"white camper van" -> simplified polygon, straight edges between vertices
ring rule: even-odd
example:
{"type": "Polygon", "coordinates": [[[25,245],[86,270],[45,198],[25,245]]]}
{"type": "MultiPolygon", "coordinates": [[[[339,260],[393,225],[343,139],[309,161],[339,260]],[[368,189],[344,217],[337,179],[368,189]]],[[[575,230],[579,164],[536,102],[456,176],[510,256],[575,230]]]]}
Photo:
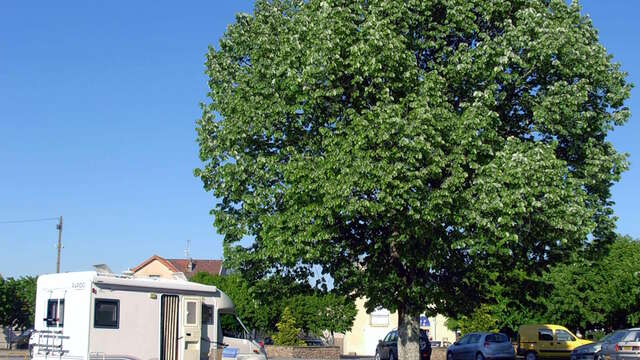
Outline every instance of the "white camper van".
{"type": "Polygon", "coordinates": [[[30,341],[32,359],[141,360],[202,360],[232,357],[242,360],[266,360],[266,355],[262,346],[250,339],[242,323],[233,315],[234,307],[230,298],[216,287],[189,282],[183,279],[167,279],[139,278],[91,271],[45,275],[38,277],[35,316],[35,332],[30,341]],[[231,323],[246,334],[232,336],[226,327],[231,323]]]}

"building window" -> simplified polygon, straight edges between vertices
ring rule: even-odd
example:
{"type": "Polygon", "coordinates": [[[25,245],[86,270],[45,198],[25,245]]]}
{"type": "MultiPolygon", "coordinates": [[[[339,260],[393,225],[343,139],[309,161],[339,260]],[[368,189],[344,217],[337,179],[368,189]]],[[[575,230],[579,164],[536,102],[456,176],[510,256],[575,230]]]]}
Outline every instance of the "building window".
{"type": "Polygon", "coordinates": [[[94,328],[98,328],[119,329],[119,300],[111,299],[95,299],[94,324],[94,328]]]}
{"type": "Polygon", "coordinates": [[[47,305],[47,315],[45,319],[46,323],[48,327],[63,327],[64,313],[64,299],[49,299],[47,305]]]}
{"type": "Polygon", "coordinates": [[[375,310],[370,314],[370,325],[373,326],[388,326],[389,324],[389,319],[390,313],[387,309],[379,308],[375,310]]]}
{"type": "Polygon", "coordinates": [[[213,306],[203,304],[202,307],[202,324],[207,325],[212,325],[213,323],[213,314],[214,316],[213,310],[213,306]]]}

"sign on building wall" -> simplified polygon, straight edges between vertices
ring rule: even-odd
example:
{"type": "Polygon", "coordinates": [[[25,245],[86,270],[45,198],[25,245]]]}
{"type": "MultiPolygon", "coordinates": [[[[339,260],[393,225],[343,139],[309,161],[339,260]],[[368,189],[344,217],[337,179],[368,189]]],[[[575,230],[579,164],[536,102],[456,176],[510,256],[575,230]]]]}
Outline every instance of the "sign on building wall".
{"type": "Polygon", "coordinates": [[[389,325],[389,321],[390,313],[389,311],[383,308],[379,308],[375,310],[370,314],[370,325],[373,326],[387,326],[389,325]]]}
{"type": "Polygon", "coordinates": [[[420,318],[420,327],[423,328],[430,327],[430,322],[428,318],[424,315],[421,315],[420,318]]]}

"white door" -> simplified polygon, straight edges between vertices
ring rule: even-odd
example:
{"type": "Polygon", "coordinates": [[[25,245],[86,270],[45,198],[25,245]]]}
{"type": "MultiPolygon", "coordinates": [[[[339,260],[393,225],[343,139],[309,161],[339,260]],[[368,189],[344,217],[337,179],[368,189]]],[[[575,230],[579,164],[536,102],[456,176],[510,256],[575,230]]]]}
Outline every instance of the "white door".
{"type": "Polygon", "coordinates": [[[183,360],[200,360],[201,334],[201,325],[202,313],[201,315],[202,298],[194,297],[183,297],[184,320],[183,323],[184,351],[183,360]]]}

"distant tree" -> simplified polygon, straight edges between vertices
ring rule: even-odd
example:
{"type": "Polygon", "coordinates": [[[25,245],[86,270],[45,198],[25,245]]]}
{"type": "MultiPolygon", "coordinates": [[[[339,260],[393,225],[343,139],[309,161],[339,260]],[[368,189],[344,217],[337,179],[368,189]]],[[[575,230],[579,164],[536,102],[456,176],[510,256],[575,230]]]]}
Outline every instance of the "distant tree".
{"type": "Polygon", "coordinates": [[[457,321],[458,328],[462,335],[474,332],[496,332],[500,331],[500,322],[494,315],[489,305],[483,305],[479,307],[469,316],[465,315],[461,316],[457,321]]]}
{"type": "Polygon", "coordinates": [[[333,293],[329,293],[322,296],[320,303],[320,317],[318,320],[317,331],[321,331],[328,330],[333,338],[334,333],[344,333],[351,330],[357,313],[357,309],[353,300],[341,295],[333,293]]]}
{"type": "Polygon", "coordinates": [[[36,288],[37,277],[26,276],[17,279],[11,278],[4,279],[0,277],[0,325],[22,329],[26,328],[33,327],[34,321],[36,288]]]}
{"type": "Polygon", "coordinates": [[[481,330],[485,323],[494,324],[492,327],[512,335],[516,332],[519,325],[530,323],[557,323],[579,331],[584,334],[588,331],[600,329],[610,330],[630,327],[640,325],[640,266],[640,242],[627,236],[619,236],[613,244],[600,250],[597,258],[586,257],[584,252],[579,251],[574,253],[569,263],[554,266],[544,275],[541,288],[533,296],[525,292],[507,297],[497,297],[468,316],[462,315],[450,322],[449,327],[464,332],[481,330]]]}
{"type": "Polygon", "coordinates": [[[332,335],[336,332],[342,333],[351,330],[357,311],[354,302],[346,297],[330,293],[318,293],[310,295],[298,295],[287,301],[287,306],[296,320],[296,325],[306,332],[321,336],[324,331],[329,331],[332,335]]]}
{"type": "Polygon", "coordinates": [[[275,272],[305,279],[319,267],[334,279],[334,290],[346,296],[366,297],[368,311],[380,306],[398,311],[399,359],[418,358],[419,314],[470,314],[478,304],[491,303],[497,294],[507,300],[517,291],[536,289],[544,273],[576,249],[584,249],[587,256],[615,239],[610,187],[627,167],[626,158],[606,139],[609,131],[630,117],[624,103],[631,91],[625,75],[600,43],[592,22],[580,14],[578,3],[567,4],[565,0],[429,0],[425,1],[257,0],[253,15],[242,14],[228,27],[217,48],[210,48],[206,64],[210,89],[197,130],[203,167],[194,172],[218,201],[212,212],[217,230],[224,235],[225,259],[256,279],[275,272]],[[253,238],[251,247],[238,246],[239,240],[253,238]]]}
{"type": "Polygon", "coordinates": [[[230,297],[234,304],[236,313],[241,319],[245,325],[252,329],[264,330],[268,329],[269,316],[277,316],[280,314],[272,314],[273,310],[268,307],[263,305],[255,296],[252,288],[247,281],[237,274],[231,274],[222,276],[218,275],[214,275],[204,272],[198,272],[189,280],[208,285],[214,285],[230,297]]]}
{"type": "Polygon", "coordinates": [[[546,278],[552,290],[549,296],[541,299],[547,308],[544,316],[548,321],[564,324],[573,329],[579,329],[584,334],[586,330],[601,329],[617,329],[631,327],[640,324],[640,259],[640,242],[627,236],[620,236],[611,246],[608,252],[600,259],[594,260],[579,258],[570,264],[565,264],[554,267],[546,278]]]}
{"type": "Polygon", "coordinates": [[[277,332],[273,336],[274,343],[277,345],[304,345],[304,341],[299,337],[301,330],[299,327],[296,327],[296,320],[292,314],[290,308],[286,306],[282,313],[280,320],[277,324],[277,332]]]}

